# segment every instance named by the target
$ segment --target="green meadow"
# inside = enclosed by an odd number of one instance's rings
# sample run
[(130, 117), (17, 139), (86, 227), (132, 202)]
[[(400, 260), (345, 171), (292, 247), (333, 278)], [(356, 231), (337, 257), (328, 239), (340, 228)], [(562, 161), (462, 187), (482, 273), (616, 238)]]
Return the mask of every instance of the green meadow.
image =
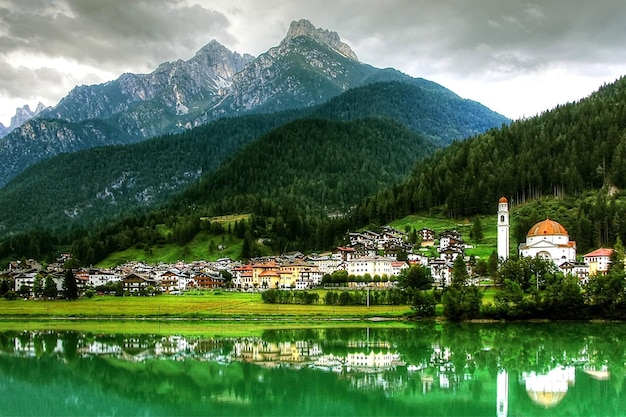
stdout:
[[(314, 320), (360, 320), (376, 318), (398, 319), (412, 312), (409, 306), (341, 306), (282, 304), (264, 304), (259, 293), (226, 292), (216, 291), (202, 294), (168, 295), (149, 297), (132, 297), (96, 296), (92, 299), (84, 298), (74, 301), (56, 300), (52, 301), (36, 300), (17, 300), (11, 301), (0, 299), (0, 318), (16, 318), (21, 319), (54, 317), (58, 318), (89, 319), (93, 318), (122, 319), (144, 318), (155, 319), (194, 319), (217, 320), (221, 319), (244, 320), (257, 320), (261, 319), (278, 320), (305, 319)], [(321, 300), (326, 291), (320, 290), (319, 294)]]
[(425, 228), (433, 230), (438, 234), (446, 230), (455, 230), (460, 233), (466, 243), (473, 247), (466, 249), (466, 256), (474, 255), (478, 259), (487, 259), (492, 252), (497, 249), (497, 219), (496, 215), (480, 217), (483, 230), (483, 238), (478, 242), (473, 241), (470, 237), (470, 232), (472, 228), (474, 219), (452, 219), (441, 217), (418, 215), (410, 215), (401, 219), (391, 222), (389, 225), (401, 231), (413, 229), (418, 230)]
[[(182, 260), (187, 261), (201, 260), (214, 261), (225, 256), (232, 259), (239, 259), (243, 241), (231, 235), (217, 235), (208, 233), (203, 231), (199, 233), (186, 245), (182, 247), (175, 244), (171, 244), (157, 245), (146, 248), (137, 248), (135, 247), (120, 251), (114, 253), (98, 264), (98, 266), (106, 268), (116, 266), (131, 261), (139, 261), (154, 264), (161, 263), (167, 263), (171, 264)], [(224, 249), (218, 249), (221, 245)]]

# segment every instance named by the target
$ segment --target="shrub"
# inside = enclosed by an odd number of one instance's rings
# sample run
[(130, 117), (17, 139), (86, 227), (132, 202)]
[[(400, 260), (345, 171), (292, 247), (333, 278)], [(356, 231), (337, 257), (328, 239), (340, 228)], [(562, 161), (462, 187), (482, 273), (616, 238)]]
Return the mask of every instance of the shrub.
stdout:
[(5, 293), (4, 298), (8, 300), (15, 300), (18, 298), (18, 294), (14, 291), (12, 290), (10, 290)]

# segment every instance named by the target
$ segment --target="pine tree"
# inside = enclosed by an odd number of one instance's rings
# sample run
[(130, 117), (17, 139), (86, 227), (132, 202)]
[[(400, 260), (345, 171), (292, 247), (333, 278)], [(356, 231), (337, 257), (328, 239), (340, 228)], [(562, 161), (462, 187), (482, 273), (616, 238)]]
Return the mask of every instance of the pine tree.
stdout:
[(452, 285), (456, 287), (463, 287), (468, 283), (469, 279), (469, 274), (463, 257), (459, 255), (454, 261), (453, 265), (452, 278)]
[(63, 294), (66, 299), (70, 300), (74, 300), (78, 299), (79, 293), (76, 278), (71, 269), (66, 270), (63, 282)]
[(470, 236), (476, 243), (480, 243), (482, 240), (484, 236), (483, 227), (480, 218), (480, 216), (476, 216), (476, 217), (473, 223), (472, 228), (470, 232)]
[(43, 295), (44, 291), (44, 284), (43, 279), (41, 275), (37, 274), (34, 280), (33, 287), (33, 294), (36, 298), (40, 298)]
[(44, 289), (44, 296), (47, 298), (53, 299), (57, 297), (58, 293), (57, 287), (55, 282), (54, 281), (51, 276), (47, 276), (45, 280)]

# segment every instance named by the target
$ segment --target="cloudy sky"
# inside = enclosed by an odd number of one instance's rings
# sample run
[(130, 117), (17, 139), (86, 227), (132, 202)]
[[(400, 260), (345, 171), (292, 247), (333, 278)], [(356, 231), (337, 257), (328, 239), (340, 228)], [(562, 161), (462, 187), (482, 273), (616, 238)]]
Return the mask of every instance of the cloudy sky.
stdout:
[(98, 0), (0, 0), (0, 122), (7, 125), (17, 106), (28, 104), (33, 108), (39, 101), (53, 106), (76, 85), (100, 83), (117, 78), (122, 72), (149, 73), (162, 62), (188, 58), (214, 38), (233, 51), (257, 56), (282, 41), (292, 20), (308, 19), (316, 26), (337, 32), (363, 62), (382, 68), (393, 67), (413, 76), (438, 82), (463, 97), (478, 101), (509, 118), (529, 117), (560, 104), (579, 99), (626, 74), (626, 8), (622, 0), (388, 0)]

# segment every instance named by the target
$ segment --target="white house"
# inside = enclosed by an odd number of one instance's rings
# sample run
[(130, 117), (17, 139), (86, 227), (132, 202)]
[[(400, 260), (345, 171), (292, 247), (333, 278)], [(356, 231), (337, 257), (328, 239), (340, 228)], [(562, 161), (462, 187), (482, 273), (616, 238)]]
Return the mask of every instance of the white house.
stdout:
[(362, 276), (366, 274), (373, 276), (378, 275), (382, 277), (383, 275), (392, 276), (393, 272), (393, 267), (392, 265), (395, 259), (387, 257), (377, 256), (367, 256), (347, 260), (347, 270), (349, 275)]

